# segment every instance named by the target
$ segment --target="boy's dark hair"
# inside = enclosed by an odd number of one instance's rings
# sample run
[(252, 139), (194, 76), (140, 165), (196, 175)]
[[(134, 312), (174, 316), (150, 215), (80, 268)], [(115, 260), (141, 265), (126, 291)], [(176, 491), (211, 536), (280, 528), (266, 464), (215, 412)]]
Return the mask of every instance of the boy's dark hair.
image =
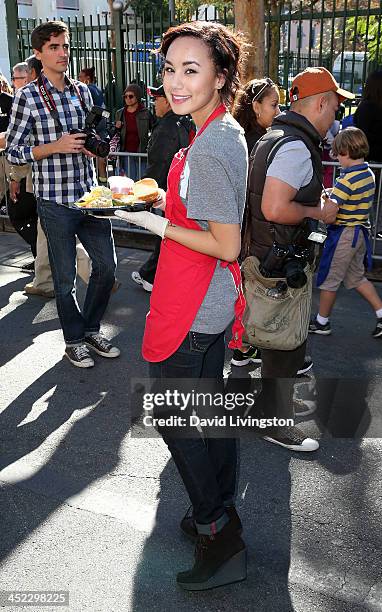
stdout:
[(32, 48), (41, 51), (44, 44), (50, 40), (51, 36), (57, 36), (63, 33), (67, 34), (69, 37), (69, 31), (68, 27), (64, 22), (60, 21), (48, 21), (43, 23), (38, 26), (32, 31), (31, 38), (31, 44)]
[(203, 41), (208, 47), (217, 73), (225, 74), (226, 79), (225, 83), (220, 91), (221, 99), (227, 106), (231, 106), (235, 96), (240, 87), (240, 82), (243, 59), (243, 47), (244, 43), (241, 36), (235, 33), (226, 27), (218, 23), (199, 21), (194, 21), (169, 28), (164, 35), (158, 52), (165, 57), (172, 42), (180, 37), (189, 36), (197, 38)]
[(37, 77), (39, 76), (42, 70), (42, 62), (35, 57), (35, 55), (32, 55), (25, 60), (28, 68), (28, 70), (29, 74), (32, 70), (34, 70)]
[(348, 127), (337, 134), (337, 135), (334, 139), (332, 146), (332, 152), (334, 156), (341, 155), (347, 155), (354, 160), (367, 157), (369, 153), (369, 145), (365, 133), (361, 130), (355, 127)]

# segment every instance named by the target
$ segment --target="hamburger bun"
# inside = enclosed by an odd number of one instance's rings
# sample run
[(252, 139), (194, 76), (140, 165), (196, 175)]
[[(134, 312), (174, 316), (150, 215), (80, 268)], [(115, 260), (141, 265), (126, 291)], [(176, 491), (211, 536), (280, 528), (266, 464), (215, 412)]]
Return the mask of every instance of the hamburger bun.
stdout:
[(133, 188), (133, 193), (136, 199), (140, 201), (148, 202), (152, 202), (159, 198), (159, 194), (158, 185), (154, 179), (149, 178), (145, 178), (141, 180), (134, 183)]

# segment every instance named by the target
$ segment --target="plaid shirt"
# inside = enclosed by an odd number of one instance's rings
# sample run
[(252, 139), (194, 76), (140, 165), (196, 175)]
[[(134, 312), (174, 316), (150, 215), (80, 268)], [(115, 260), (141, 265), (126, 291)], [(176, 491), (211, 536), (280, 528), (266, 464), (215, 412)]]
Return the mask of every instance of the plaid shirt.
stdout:
[[(39, 161), (34, 160), (33, 147), (51, 142), (59, 139), (63, 133), (56, 124), (39, 91), (37, 81), (33, 81), (20, 89), (16, 94), (13, 103), (11, 117), (7, 132), (7, 148), (6, 153), (9, 163), (18, 165), (28, 163), (32, 163), (34, 192), (36, 197), (66, 205), (76, 201), (96, 184), (93, 160), (82, 154), (57, 153)], [(63, 131), (68, 132), (72, 129), (82, 129), (84, 125), (85, 115), (74, 87), (66, 77), (64, 92), (58, 91), (42, 73), (43, 84), (52, 97), (56, 105)], [(90, 93), (86, 85), (76, 81), (76, 85), (88, 110), (93, 106)]]

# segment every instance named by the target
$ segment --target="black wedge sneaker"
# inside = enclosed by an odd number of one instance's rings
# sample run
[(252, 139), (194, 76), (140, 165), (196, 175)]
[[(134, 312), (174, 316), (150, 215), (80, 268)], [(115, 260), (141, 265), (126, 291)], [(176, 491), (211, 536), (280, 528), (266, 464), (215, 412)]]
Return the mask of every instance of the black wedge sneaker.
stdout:
[(247, 575), (246, 558), (246, 549), (245, 544), (238, 533), (232, 519), (219, 532), (213, 535), (198, 534), (195, 551), (195, 563), (191, 570), (178, 573), (176, 582), (184, 589), (190, 591), (202, 591), (245, 580)]

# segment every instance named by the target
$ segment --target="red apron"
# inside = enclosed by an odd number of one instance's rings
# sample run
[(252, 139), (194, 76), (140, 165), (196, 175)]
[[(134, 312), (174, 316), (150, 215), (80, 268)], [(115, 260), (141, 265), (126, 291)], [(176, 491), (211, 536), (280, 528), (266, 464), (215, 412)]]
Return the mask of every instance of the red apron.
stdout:
[[(159, 362), (168, 358), (179, 348), (189, 331), (206, 294), (214, 273), (218, 260), (214, 257), (194, 251), (166, 237), (162, 242), (155, 280), (150, 302), (150, 310), (147, 316), (142, 351), (143, 358), (150, 362)], [(165, 215), (172, 224), (199, 231), (203, 231), (196, 221), (187, 218), (187, 210), (179, 196), (179, 184), (186, 160), (186, 155), (192, 144), (185, 149), (181, 149), (175, 156), (169, 170)], [(233, 277), (238, 295), (235, 305), (235, 319), (232, 330), (233, 338), (229, 344), (229, 348), (241, 348), (243, 329), (242, 318), (245, 307), (245, 300), (242, 288), (240, 267), (237, 261), (233, 263), (221, 262), (222, 267), (228, 267)], [(196, 138), (200, 136), (209, 124), (217, 117), (227, 111), (224, 105), (220, 105), (210, 116), (198, 132)]]

